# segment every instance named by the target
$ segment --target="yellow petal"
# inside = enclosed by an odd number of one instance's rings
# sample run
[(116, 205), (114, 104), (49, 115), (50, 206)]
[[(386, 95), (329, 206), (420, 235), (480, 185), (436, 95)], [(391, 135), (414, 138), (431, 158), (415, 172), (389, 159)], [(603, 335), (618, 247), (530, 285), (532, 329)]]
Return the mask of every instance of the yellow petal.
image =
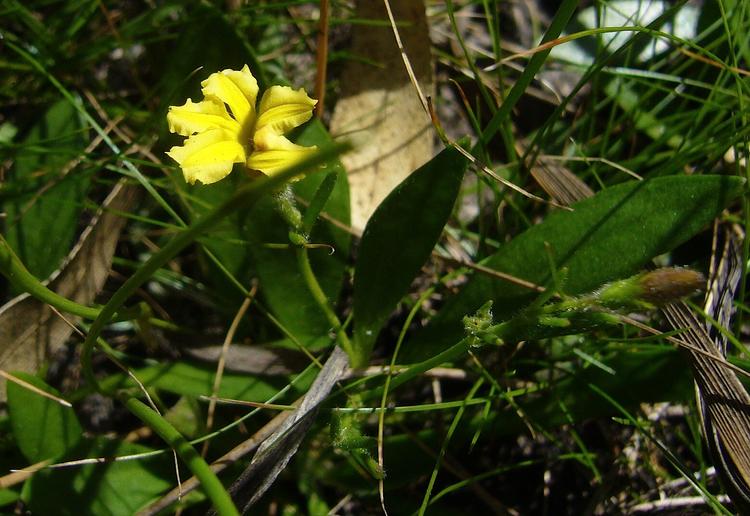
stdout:
[(173, 159), (179, 163), (186, 181), (192, 185), (197, 180), (204, 184), (211, 184), (227, 176), (231, 171), (234, 163), (243, 163), (246, 159), (244, 148), (238, 143), (234, 135), (220, 129), (213, 129), (190, 137), (185, 141), (183, 146), (173, 146), (167, 154)]
[(306, 147), (294, 144), (285, 137), (274, 133), (269, 126), (256, 133), (254, 139), (255, 149), (248, 159), (247, 164), (248, 168), (260, 171), (267, 175), (272, 175), (281, 171), (303, 160), (318, 149), (315, 147)]
[(201, 83), (203, 92), (205, 97), (215, 99), (228, 105), (235, 119), (243, 126), (253, 123), (255, 115), (255, 103), (257, 98), (258, 88), (257, 82), (246, 64), (241, 71), (237, 71), (228, 69), (218, 73), (214, 73)]
[(184, 136), (189, 136), (194, 133), (214, 129), (221, 129), (238, 134), (241, 126), (229, 116), (223, 104), (213, 101), (204, 101), (195, 104), (189, 98), (183, 106), (170, 106), (167, 116), (170, 131)]
[(271, 127), (274, 133), (281, 135), (309, 120), (312, 116), (312, 110), (317, 101), (309, 97), (303, 89), (295, 90), (286, 86), (273, 86), (264, 93), (260, 103), (258, 117), (256, 125), (256, 131)]

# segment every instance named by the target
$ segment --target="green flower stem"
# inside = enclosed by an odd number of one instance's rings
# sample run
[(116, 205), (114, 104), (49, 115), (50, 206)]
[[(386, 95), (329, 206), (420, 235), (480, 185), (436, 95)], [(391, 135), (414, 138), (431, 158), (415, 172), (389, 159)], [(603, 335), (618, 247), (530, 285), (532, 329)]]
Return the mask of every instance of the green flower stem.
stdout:
[(296, 205), (291, 187), (288, 185), (274, 194), (277, 211), (289, 226), (289, 238), (295, 249), (299, 270), (311, 294), (336, 334), (340, 344), (351, 360), (353, 356), (353, 348), (350, 340), (324, 292), (316, 278), (309, 261), (308, 244), (309, 231), (333, 188), (335, 181), (335, 174), (329, 174), (324, 180), (308, 210), (303, 218)]
[[(580, 332), (580, 328), (577, 324), (598, 327), (607, 324), (619, 323), (618, 319), (611, 314), (601, 312), (581, 313), (572, 319), (576, 324), (568, 324), (570, 320), (563, 317), (556, 317), (539, 312), (536, 317), (526, 314), (500, 324), (475, 331), (451, 347), (429, 359), (411, 366), (392, 377), (387, 391), (391, 392), (401, 385), (424, 373), (429, 370), (446, 363), (450, 363), (463, 355), (470, 349), (485, 344), (498, 344), (504, 341), (516, 341), (541, 338)], [(365, 394), (366, 399), (382, 397), (385, 387), (381, 387), (370, 391)]]
[(62, 296), (51, 290), (29, 272), (4, 238), (0, 234), (0, 271), (16, 289), (23, 291), (59, 310), (65, 312), (88, 319), (95, 319), (99, 314), (101, 309), (97, 307), (90, 307), (77, 303)]
[(620, 320), (613, 312), (643, 311), (652, 309), (656, 306), (676, 301), (699, 290), (705, 280), (700, 273), (687, 268), (668, 267), (637, 274), (625, 279), (608, 283), (591, 293), (578, 297), (568, 298), (543, 306), (532, 305), (514, 318), (492, 326), (488, 306), (483, 307), (477, 314), (464, 320), (467, 331), (476, 342), (495, 343), (534, 340), (587, 332), (603, 327), (620, 324)]
[(513, 318), (493, 325), (490, 300), (473, 315), (464, 317), (463, 322), (467, 337), (441, 353), (423, 362), (413, 365), (392, 378), (391, 383), (367, 393), (366, 398), (382, 397), (385, 390), (392, 390), (431, 369), (459, 358), (471, 348), (486, 345), (501, 345), (506, 342), (517, 342), (529, 340), (538, 340), (560, 336), (582, 333), (623, 323), (614, 310), (648, 309), (654, 307), (649, 303), (654, 300), (669, 302), (679, 299), (695, 290), (700, 274), (688, 269), (660, 269), (648, 273), (635, 275), (630, 278), (610, 283), (590, 294), (579, 297), (565, 299), (543, 306), (532, 305)]
[[(78, 303), (60, 295), (47, 287), (37, 278), (29, 272), (4, 238), (0, 234), (0, 274), (6, 277), (15, 288), (28, 294), (42, 302), (62, 312), (68, 313), (85, 319), (92, 320), (99, 316), (102, 307), (95, 306), (91, 307)], [(128, 309), (118, 311), (111, 320), (118, 321), (137, 319), (147, 314), (149, 310), (145, 310), (143, 305), (139, 305)], [(169, 329), (177, 328), (174, 324), (151, 316), (148, 321), (158, 327)]]
[(324, 314), (332, 328), (336, 332), (339, 343), (343, 349), (351, 359), (353, 356), (353, 350), (351, 342), (340, 321), (331, 306), (326, 295), (317, 280), (313, 272), (311, 267), (307, 248), (303, 246), (296, 247), (296, 253), (299, 269), (305, 281), (310, 292)]
[(620, 320), (617, 316), (593, 305), (564, 311), (540, 310), (522, 314), (510, 320), (491, 327), (477, 336), (481, 342), (501, 344), (505, 342), (518, 342), (528, 340), (537, 340), (592, 331), (604, 327), (621, 324)]
[(132, 397), (125, 397), (121, 400), (129, 410), (157, 433), (180, 457), (187, 465), (195, 476), (200, 480), (203, 490), (212, 502), (218, 514), (224, 516), (240, 515), (226, 489), (205, 461), (200, 456), (193, 447), (176, 429), (157, 413), (140, 401)]
[[(609, 324), (619, 323), (618, 319), (611, 314), (600, 312), (582, 312), (571, 318), (540, 313), (535, 316), (525, 314), (506, 322), (475, 332), (444, 351), (427, 360), (411, 366), (392, 378), (389, 387), (389, 392), (431, 369), (453, 361), (465, 354), (471, 348), (487, 343), (496, 344), (506, 342), (535, 339), (580, 332), (583, 325), (589, 328), (598, 327)], [(383, 396), (384, 386), (366, 393), (367, 399)]]

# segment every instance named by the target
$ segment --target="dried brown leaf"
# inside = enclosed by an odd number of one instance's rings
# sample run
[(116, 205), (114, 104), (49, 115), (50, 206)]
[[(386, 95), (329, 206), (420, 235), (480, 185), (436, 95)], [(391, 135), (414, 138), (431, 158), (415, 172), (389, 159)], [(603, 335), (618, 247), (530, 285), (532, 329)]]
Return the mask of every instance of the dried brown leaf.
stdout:
[[(108, 276), (116, 244), (125, 219), (116, 213), (125, 211), (134, 203), (139, 189), (122, 181), (115, 186), (82, 234), (62, 265), (50, 278), (47, 286), (59, 294), (81, 304), (90, 305), (103, 286)], [(0, 369), (35, 373), (48, 360), (52, 353), (61, 347), (71, 335), (73, 328), (47, 305), (25, 293), (11, 300), (0, 308)], [(0, 400), (6, 400), (5, 382), (0, 384)]]

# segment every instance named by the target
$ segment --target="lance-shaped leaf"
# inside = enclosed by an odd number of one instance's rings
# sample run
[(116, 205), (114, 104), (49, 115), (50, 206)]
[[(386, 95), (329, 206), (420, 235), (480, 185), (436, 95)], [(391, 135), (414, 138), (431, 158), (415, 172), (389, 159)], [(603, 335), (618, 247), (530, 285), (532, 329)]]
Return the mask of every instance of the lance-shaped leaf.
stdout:
[(355, 267), (354, 290), (354, 313), (355, 321), (353, 366), (358, 367), (366, 364), (379, 330), (404, 294), (433, 249), (451, 212), (459, 191), (467, 160), (453, 147), (446, 149), (403, 181), (379, 206), (369, 221), (363, 234)]

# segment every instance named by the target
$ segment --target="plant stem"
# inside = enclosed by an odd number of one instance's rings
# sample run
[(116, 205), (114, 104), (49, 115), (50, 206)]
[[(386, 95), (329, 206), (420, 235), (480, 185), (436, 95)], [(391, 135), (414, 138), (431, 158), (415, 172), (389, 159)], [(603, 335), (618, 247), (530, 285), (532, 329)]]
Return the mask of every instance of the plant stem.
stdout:
[[(32, 274), (28, 270), (11, 248), (7, 241), (0, 234), (0, 274), (8, 279), (11, 284), (20, 291), (27, 293), (42, 302), (62, 312), (68, 313), (85, 319), (92, 320), (97, 318), (101, 311), (101, 307), (91, 307), (78, 303), (58, 294), (49, 288), (41, 281)], [(138, 306), (120, 311), (113, 315), (112, 320), (127, 320), (139, 318), (146, 313)], [(156, 324), (169, 324), (164, 321), (153, 319)]]
[(29, 272), (11, 248), (5, 239), (0, 234), (0, 272), (15, 287), (50, 305), (59, 310), (88, 319), (94, 319), (100, 314), (100, 309), (95, 307), (87, 307), (63, 297), (46, 287), (34, 276)]
[(351, 359), (353, 356), (353, 350), (351, 342), (345, 331), (339, 319), (332, 308), (311, 267), (307, 248), (303, 246), (296, 247), (296, 255), (299, 269), (311, 294), (336, 333), (340, 344), (343, 349)]
[(139, 400), (133, 397), (125, 396), (122, 399), (123, 404), (135, 415), (158, 434), (181, 458), (200, 481), (204, 491), (212, 502), (218, 514), (224, 516), (233, 516), (239, 514), (228, 492), (209, 466), (183, 436), (161, 416)]

